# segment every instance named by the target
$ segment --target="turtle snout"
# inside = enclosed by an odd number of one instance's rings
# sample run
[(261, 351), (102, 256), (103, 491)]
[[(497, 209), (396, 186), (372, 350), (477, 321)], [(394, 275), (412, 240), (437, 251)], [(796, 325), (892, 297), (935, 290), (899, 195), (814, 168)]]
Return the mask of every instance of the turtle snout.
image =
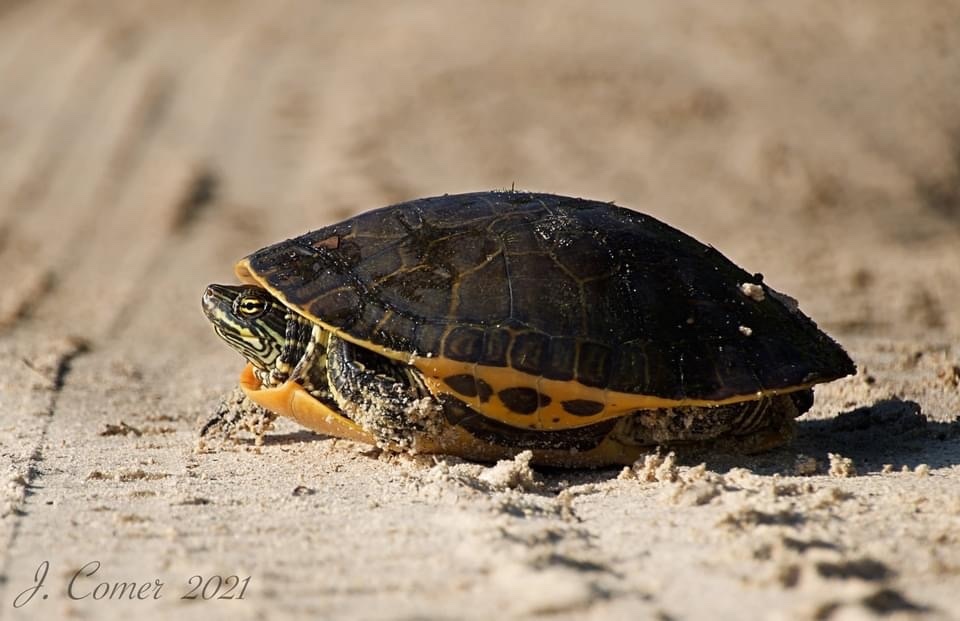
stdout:
[(223, 296), (219, 294), (217, 285), (209, 285), (205, 290), (202, 297), (202, 309), (209, 320), (214, 320), (216, 315), (215, 311), (219, 306)]

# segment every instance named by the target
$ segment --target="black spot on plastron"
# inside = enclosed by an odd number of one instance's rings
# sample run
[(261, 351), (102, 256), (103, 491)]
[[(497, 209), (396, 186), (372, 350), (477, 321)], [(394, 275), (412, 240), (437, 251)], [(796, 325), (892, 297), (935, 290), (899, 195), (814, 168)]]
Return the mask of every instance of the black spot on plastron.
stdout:
[(482, 403), (488, 402), (493, 392), (492, 388), (488, 383), (469, 374), (459, 374), (445, 378), (444, 382), (459, 394), (469, 397), (478, 397)]
[(534, 389), (526, 387), (516, 387), (502, 390), (498, 393), (498, 396), (505, 406), (514, 413), (527, 415), (536, 412), (539, 407), (548, 405), (552, 400), (546, 395), (539, 393)]
[(617, 421), (613, 419), (577, 428), (550, 431), (521, 429), (482, 415), (451, 395), (444, 394), (439, 396), (446, 420), (451, 424), (465, 429), (476, 438), (497, 446), (522, 448), (557, 449), (564, 450), (574, 448), (581, 451), (593, 449), (603, 441), (613, 428)]
[(493, 393), (493, 389), (488, 383), (481, 379), (476, 379), (477, 394), (482, 404), (488, 402)]
[(478, 394), (478, 388), (476, 380), (472, 375), (466, 374), (459, 374), (445, 378), (444, 382), (450, 387), (458, 393), (470, 397), (476, 397)]
[(479, 329), (468, 327), (456, 327), (445, 337), (443, 345), (443, 351), (445, 356), (454, 360), (470, 362), (476, 362), (479, 358), (481, 351), (483, 340), (483, 332)]
[(564, 410), (568, 413), (577, 416), (593, 416), (603, 411), (604, 407), (603, 403), (591, 400), (579, 399), (563, 401), (561, 404)]

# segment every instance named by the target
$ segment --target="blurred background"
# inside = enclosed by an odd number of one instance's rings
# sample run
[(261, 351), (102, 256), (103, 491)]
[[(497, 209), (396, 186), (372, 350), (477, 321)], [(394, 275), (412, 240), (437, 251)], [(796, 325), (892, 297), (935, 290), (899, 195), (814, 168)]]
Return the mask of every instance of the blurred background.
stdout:
[(684, 2), (395, 2), (4, 0), (0, 5), (0, 258), (7, 279), (0, 293), (0, 327), (34, 329), (55, 324), (97, 340), (139, 338), (150, 328), (184, 347), (218, 348), (197, 308), (204, 284), (232, 279), (232, 262), (259, 247), (374, 207), (427, 195), (512, 187), (616, 201), (684, 229), (800, 300), (805, 310), (830, 329), (848, 334), (918, 335), (960, 331), (960, 138), (960, 3), (940, 1), (845, 3)]

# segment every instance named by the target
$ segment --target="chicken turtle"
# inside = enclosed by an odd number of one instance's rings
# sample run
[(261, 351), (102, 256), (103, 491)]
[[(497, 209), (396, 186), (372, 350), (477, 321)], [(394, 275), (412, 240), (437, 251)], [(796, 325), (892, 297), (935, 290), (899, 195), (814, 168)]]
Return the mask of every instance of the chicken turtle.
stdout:
[(202, 296), (202, 308), (219, 336), (248, 360), (239, 384), (252, 402), (319, 432), (397, 450), (458, 455), (468, 459), (493, 460), (532, 450), (534, 463), (569, 466), (629, 464), (653, 446), (724, 441), (749, 454), (788, 442), (795, 419), (813, 405), (813, 386), (856, 372), (848, 354), (798, 309), (796, 302), (742, 269), (713, 248), (648, 215), (608, 203), (541, 193), (496, 191), (424, 198), (377, 209), (259, 250), (235, 264), (239, 285), (209, 285)]

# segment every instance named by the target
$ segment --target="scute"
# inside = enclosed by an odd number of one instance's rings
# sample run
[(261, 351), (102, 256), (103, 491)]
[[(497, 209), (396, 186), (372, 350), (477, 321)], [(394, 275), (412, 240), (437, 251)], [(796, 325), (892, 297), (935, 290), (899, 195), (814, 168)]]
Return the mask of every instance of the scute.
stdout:
[[(238, 265), (238, 273), (268, 288), (291, 307), (353, 341), (400, 359), (430, 355), (468, 365), (497, 367), (608, 392), (638, 395), (669, 401), (710, 403), (752, 398), (758, 393), (784, 392), (851, 374), (855, 368), (846, 353), (806, 316), (785, 304), (780, 296), (712, 248), (651, 217), (605, 203), (545, 194), (485, 192), (423, 199), (372, 211), (253, 253)], [(754, 283), (768, 293), (761, 301), (743, 294), (742, 284)], [(438, 377), (454, 375), (456, 370), (438, 368)], [(479, 410), (497, 419), (497, 411)]]

